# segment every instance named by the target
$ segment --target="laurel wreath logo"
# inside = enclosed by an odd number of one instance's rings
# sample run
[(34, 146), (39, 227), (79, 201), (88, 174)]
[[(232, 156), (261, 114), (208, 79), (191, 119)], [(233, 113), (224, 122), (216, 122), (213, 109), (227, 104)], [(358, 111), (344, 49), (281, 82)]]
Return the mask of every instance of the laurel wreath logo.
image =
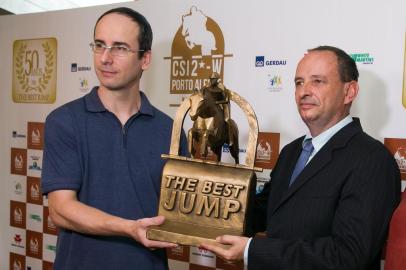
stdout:
[(28, 79), (25, 74), (24, 72), (23, 61), (24, 52), (25, 52), (27, 47), (26, 43), (22, 43), (20, 47), (17, 52), (16, 59), (16, 70), (17, 78), (23, 90), (26, 92), (28, 91)]
[(48, 83), (50, 78), (53, 71), (54, 57), (53, 53), (48, 43), (49, 42), (46, 42), (42, 44), (42, 46), (44, 50), (46, 58), (46, 64), (42, 78), (39, 79), (40, 91), (45, 90), (45, 88)]
[(29, 79), (24, 72), (24, 68), (23, 63), (24, 54), (27, 48), (27, 43), (22, 43), (20, 47), (17, 51), (16, 60), (16, 71), (18, 82), (20, 83), (21, 87), (24, 92), (32, 91), (33, 90), (42, 93), (43, 89), (44, 91), (52, 76), (54, 61), (54, 55), (47, 41), (41, 44), (45, 54), (45, 66), (44, 71), (41, 76), (38, 80), (39, 85), (34, 87), (29, 84)]

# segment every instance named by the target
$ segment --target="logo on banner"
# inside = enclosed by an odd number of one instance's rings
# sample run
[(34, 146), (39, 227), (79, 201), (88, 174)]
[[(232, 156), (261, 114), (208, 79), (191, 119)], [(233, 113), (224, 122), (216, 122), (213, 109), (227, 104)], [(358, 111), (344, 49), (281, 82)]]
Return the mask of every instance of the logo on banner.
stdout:
[(49, 209), (48, 207), (44, 207), (43, 210), (43, 216), (44, 220), (43, 227), (43, 232), (48, 234), (57, 235), (57, 228), (55, 224), (53, 222), (49, 215)]
[(89, 66), (78, 66), (78, 64), (76, 63), (72, 63), (71, 66), (71, 72), (86, 71), (90, 71), (91, 69), (91, 67)]
[(272, 58), (270, 59), (265, 59), (265, 56), (256, 56), (255, 59), (255, 67), (273, 66), (287, 65), (287, 61), (285, 60), (277, 60)]
[(17, 133), (19, 132), (14, 130), (12, 132), (12, 137), (15, 138), (26, 138), (26, 135), (24, 134)]
[(280, 133), (259, 132), (258, 137), (257, 151), (256, 154), (255, 166), (260, 167), (266, 169), (273, 169), (276, 163), (276, 161), (279, 155)]
[(406, 173), (406, 147), (401, 147), (397, 148), (395, 153), (394, 156), (395, 159), (398, 165), (400, 170), (402, 173)]
[(22, 202), (14, 201), (10, 201), (10, 225), (14, 227), (18, 227), (24, 229), (25, 229), (26, 225), (26, 219), (25, 221), (26, 213), (26, 204)]
[(13, 270), (23, 270), (21, 261), (14, 261), (13, 266)]
[[(223, 146), (222, 152), (225, 153), (230, 153), (230, 148), (228, 144), (226, 142)], [(246, 149), (244, 148), (239, 148), (239, 153), (246, 153)]]
[(384, 140), (384, 144), (393, 155), (398, 165), (399, 169), (401, 173), (401, 179), (406, 179), (406, 139), (392, 138), (385, 138)]
[(22, 186), (20, 182), (15, 182), (14, 189), (14, 193), (17, 195), (21, 195), (22, 193)]
[(209, 82), (210, 75), (214, 72), (220, 73), (220, 78), (223, 79), (224, 69), (224, 59), (233, 55), (225, 53), (225, 44), (223, 34), (220, 28), (216, 22), (205, 14), (194, 5), (187, 14), (182, 15), (182, 22), (173, 39), (170, 57), (163, 57), (171, 60), (170, 94), (185, 94), (190, 93), (195, 89), (199, 89)]
[(39, 243), (37, 238), (32, 238), (30, 239), (30, 243), (29, 247), (31, 252), (35, 254), (39, 254)]
[(255, 66), (258, 67), (263, 67), (265, 62), (265, 57), (263, 56), (256, 56), (255, 62)]
[(39, 186), (36, 184), (35, 184), (31, 186), (30, 191), (31, 198), (34, 200), (39, 200), (40, 195)]
[(14, 220), (16, 224), (22, 224), (23, 222), (23, 216), (21, 208), (17, 208), (19, 207), (15, 208), (13, 213), (14, 217)]
[(28, 256), (40, 259), (42, 259), (42, 233), (36, 232), (31, 231), (27, 230), (26, 241), (27, 241), (26, 246), (27, 247), (26, 254)]
[(29, 168), (30, 170), (34, 170), (41, 171), (41, 168), (39, 164), (40, 162), (41, 157), (39, 156), (32, 155), (30, 156), (31, 164), (30, 163)]
[(190, 263), (203, 266), (214, 268), (216, 267), (216, 262), (215, 255), (211, 252), (207, 250), (200, 248), (194, 247), (190, 247)]
[(40, 122), (28, 122), (27, 125), (28, 134), (27, 145), (29, 149), (36, 149), (40, 150), (43, 149), (44, 127), (44, 123)]
[(20, 248), (24, 248), (24, 245), (22, 243), (22, 238), (20, 234), (15, 234), (13, 238), (13, 241), (12, 246)]
[(54, 245), (46, 245), (46, 249), (55, 253), (56, 253), (56, 246)]
[(10, 253), (10, 257), (9, 261), (10, 265), (10, 269), (15, 270), (25, 270), (25, 256), (13, 253)]
[(353, 53), (355, 54), (350, 54), (351, 57), (355, 62), (365, 64), (373, 64), (374, 62), (374, 57), (373, 57), (368, 53)]
[(14, 161), (14, 166), (16, 169), (17, 170), (23, 170), (21, 169), (25, 166), (24, 165), (23, 159), (21, 155), (17, 155), (19, 156), (15, 156)]
[(26, 175), (27, 171), (26, 165), (27, 153), (27, 149), (11, 148), (11, 173), (14, 174), (22, 175)]
[(269, 182), (270, 178), (265, 177), (258, 175), (257, 177), (256, 192), (257, 194), (261, 192), (263, 191), (261, 190), (263, 190), (266, 183)]
[(89, 89), (89, 84), (88, 79), (84, 78), (79, 78), (79, 88), (81, 92), (87, 92)]
[(13, 46), (13, 68), (12, 93), (13, 101), (17, 103), (54, 103), (56, 98), (56, 85), (57, 63), (57, 40), (54, 38), (44, 38), (41, 39), (15, 40)]
[(37, 222), (41, 222), (42, 220), (40, 216), (41, 215), (34, 214), (30, 214), (29, 216), (31, 220), (33, 220)]
[(56, 231), (57, 229), (56, 225), (54, 224), (50, 216), (48, 216), (47, 219), (47, 226), (48, 230)]
[(267, 83), (267, 89), (271, 90), (269, 91), (273, 91), (277, 92), (282, 90), (283, 89), (282, 84), (282, 77), (278, 75), (274, 75), (268, 74)]
[(27, 177), (27, 197), (26, 195), (27, 201), (28, 203), (41, 205), (43, 204), (43, 200), (40, 187), (40, 178), (32, 177)]
[(180, 261), (189, 262), (190, 251), (189, 250), (189, 246), (184, 246), (180, 245), (174, 248), (168, 249), (167, 255), (169, 259), (177, 260)]

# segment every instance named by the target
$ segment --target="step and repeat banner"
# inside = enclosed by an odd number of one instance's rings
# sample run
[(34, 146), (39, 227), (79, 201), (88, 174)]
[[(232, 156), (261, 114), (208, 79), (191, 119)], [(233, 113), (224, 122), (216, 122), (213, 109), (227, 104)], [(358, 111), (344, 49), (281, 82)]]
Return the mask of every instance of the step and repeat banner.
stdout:
[[(244, 97), (255, 110), (260, 130), (255, 166), (263, 168), (263, 172), (258, 174), (258, 192), (268, 179), (282, 146), (307, 132), (296, 110), (293, 81), (296, 65), (307, 49), (322, 45), (332, 45), (342, 48), (354, 58), (360, 71), (360, 94), (352, 109), (352, 115), (360, 117), (365, 131), (384, 143), (393, 154), (402, 172), (402, 179), (406, 180), (406, 57), (405, 53), (406, 1), (398, 0), (384, 4), (380, 1), (321, 0), (299, 1), (233, 1), (142, 0), (123, 4), (144, 14), (150, 22), (154, 33), (152, 67), (143, 74), (142, 89), (154, 105), (173, 117), (180, 103), (195, 89), (203, 86), (212, 72), (218, 72), (226, 87)], [(84, 95), (97, 83), (89, 44), (92, 40), (95, 21), (104, 11), (120, 5), (110, 5), (62, 11), (12, 16), (0, 16), (0, 57), (1, 61), (0, 84), (1, 151), (0, 156), (0, 269), (51, 269), (55, 254), (58, 230), (49, 218), (46, 198), (41, 195), (40, 187), (43, 150), (44, 121), (48, 113), (60, 105)], [(231, 264), (218, 258), (211, 253), (194, 247), (181, 246), (168, 251), (171, 269), (243, 269), (242, 264)], [(238, 123), (240, 131), (240, 160), (245, 160), (249, 126), (246, 117), (238, 106), (231, 104), (232, 118)], [(232, 161), (228, 148), (223, 148), (223, 162)], [(183, 127), (187, 131), (192, 125), (187, 116)]]

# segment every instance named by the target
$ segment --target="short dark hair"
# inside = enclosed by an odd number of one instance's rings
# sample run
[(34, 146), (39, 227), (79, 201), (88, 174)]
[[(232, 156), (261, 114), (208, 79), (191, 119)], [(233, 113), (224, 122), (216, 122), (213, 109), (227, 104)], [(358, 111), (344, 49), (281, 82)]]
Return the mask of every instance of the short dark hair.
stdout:
[(139, 52), (139, 57), (141, 58), (145, 52), (151, 50), (152, 43), (153, 37), (152, 29), (149, 23), (145, 17), (141, 14), (134, 10), (126, 7), (118, 7), (120, 8), (115, 8), (107, 11), (100, 16), (96, 22), (94, 29), (94, 37), (95, 33), (96, 27), (99, 21), (105, 16), (112, 13), (116, 13), (121, 14), (128, 17), (138, 24), (140, 29), (139, 32), (138, 41), (139, 49), (144, 51)]
[(346, 52), (336, 47), (330, 46), (318, 46), (318, 47), (311, 49), (308, 50), (308, 52), (319, 51), (329, 51), (335, 54), (337, 58), (338, 64), (338, 70), (340, 78), (342, 82), (358, 81), (359, 73), (357, 68), (356, 63)]

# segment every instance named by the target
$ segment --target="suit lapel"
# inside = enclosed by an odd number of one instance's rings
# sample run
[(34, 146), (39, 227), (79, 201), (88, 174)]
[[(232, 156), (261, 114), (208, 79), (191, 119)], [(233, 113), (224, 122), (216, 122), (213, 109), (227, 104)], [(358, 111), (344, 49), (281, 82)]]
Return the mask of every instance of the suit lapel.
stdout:
[[(289, 165), (286, 171), (289, 175), (285, 175), (283, 184), (281, 183), (284, 188), (279, 191), (284, 192), (276, 206), (271, 211), (271, 216), (279, 208), (307, 183), (312, 180), (313, 176), (317, 174), (321, 170), (332, 161), (332, 153), (336, 150), (344, 147), (353, 136), (362, 131), (362, 129), (358, 118), (352, 118), (355, 120), (336, 133), (316, 154), (297, 177), (296, 181), (292, 185), (291, 187), (288, 187), (289, 180), (296, 162), (292, 162), (294, 165)], [(293, 160), (297, 160), (301, 150), (300, 146), (292, 149), (293, 155), (292, 154)]]

